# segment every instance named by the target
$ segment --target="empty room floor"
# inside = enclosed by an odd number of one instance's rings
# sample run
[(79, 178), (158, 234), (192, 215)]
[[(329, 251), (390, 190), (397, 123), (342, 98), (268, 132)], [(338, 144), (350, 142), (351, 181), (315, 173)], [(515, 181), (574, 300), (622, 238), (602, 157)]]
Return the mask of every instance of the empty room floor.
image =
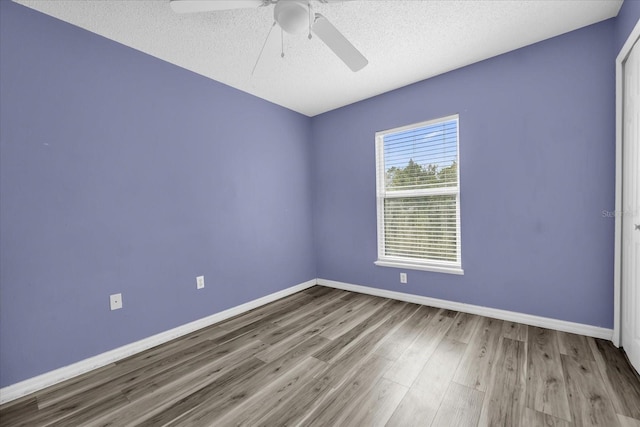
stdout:
[(322, 426), (354, 425), (365, 426), (640, 426), (640, 379), (623, 354), (608, 341), (474, 315), (317, 286), (306, 290), (12, 402), (0, 407), (0, 425), (121, 426), (131, 425), (154, 426), (280, 426), (289, 425)]

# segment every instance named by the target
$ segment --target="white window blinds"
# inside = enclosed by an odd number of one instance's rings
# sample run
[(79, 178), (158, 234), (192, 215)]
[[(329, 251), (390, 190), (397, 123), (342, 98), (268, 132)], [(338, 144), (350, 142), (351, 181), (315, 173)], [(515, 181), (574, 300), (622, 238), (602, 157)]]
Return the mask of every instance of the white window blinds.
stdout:
[(461, 273), (459, 203), (458, 120), (458, 115), (376, 133), (377, 188), (378, 206), (378, 265), (396, 264), (400, 266), (429, 267), (438, 271), (456, 270)]

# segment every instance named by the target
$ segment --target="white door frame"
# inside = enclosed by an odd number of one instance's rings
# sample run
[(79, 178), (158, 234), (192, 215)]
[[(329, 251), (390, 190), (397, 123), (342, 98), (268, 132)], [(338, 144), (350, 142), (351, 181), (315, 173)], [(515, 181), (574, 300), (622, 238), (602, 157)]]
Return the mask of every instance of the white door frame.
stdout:
[(640, 21), (638, 21), (619, 53), (616, 59), (616, 166), (615, 189), (615, 236), (614, 259), (614, 324), (612, 341), (615, 346), (619, 348), (621, 341), (621, 275), (622, 243), (622, 161), (623, 140), (622, 138), (623, 120), (623, 63), (629, 54), (634, 44), (640, 36)]

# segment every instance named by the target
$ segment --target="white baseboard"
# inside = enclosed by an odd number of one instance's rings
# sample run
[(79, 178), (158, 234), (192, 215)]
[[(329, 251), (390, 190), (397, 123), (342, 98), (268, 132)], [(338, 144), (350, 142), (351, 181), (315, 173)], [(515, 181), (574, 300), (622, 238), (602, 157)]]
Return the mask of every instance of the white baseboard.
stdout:
[(0, 389), (0, 405), (21, 397), (125, 358), (132, 355), (232, 317), (316, 285), (340, 289), (435, 307), (453, 310), (567, 332), (609, 340), (613, 338), (613, 330), (594, 326), (486, 307), (450, 301), (340, 282), (323, 279), (314, 279), (303, 283), (240, 305), (184, 325), (98, 355)]
[(322, 279), (317, 279), (317, 284), (323, 286), (394, 299), (418, 304), (464, 312), (509, 321), (566, 332), (609, 340), (613, 338), (613, 330), (605, 328), (555, 319), (492, 308), (468, 304), (398, 292)]
[(316, 285), (316, 279), (312, 280), (300, 284), (240, 305), (141, 340), (80, 361), (72, 364), (5, 387), (0, 389), (0, 404), (11, 401), (95, 369), (109, 364), (187, 334), (240, 314)]

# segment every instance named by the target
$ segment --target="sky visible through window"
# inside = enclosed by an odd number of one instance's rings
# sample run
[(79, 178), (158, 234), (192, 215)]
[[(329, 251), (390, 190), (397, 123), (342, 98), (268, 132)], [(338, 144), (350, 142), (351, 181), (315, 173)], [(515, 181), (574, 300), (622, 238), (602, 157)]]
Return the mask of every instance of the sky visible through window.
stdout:
[(457, 159), (457, 119), (448, 121), (384, 135), (384, 154), (385, 172), (393, 168), (404, 168), (409, 164), (410, 160), (426, 168), (430, 165), (436, 166), (436, 172), (451, 166)]

